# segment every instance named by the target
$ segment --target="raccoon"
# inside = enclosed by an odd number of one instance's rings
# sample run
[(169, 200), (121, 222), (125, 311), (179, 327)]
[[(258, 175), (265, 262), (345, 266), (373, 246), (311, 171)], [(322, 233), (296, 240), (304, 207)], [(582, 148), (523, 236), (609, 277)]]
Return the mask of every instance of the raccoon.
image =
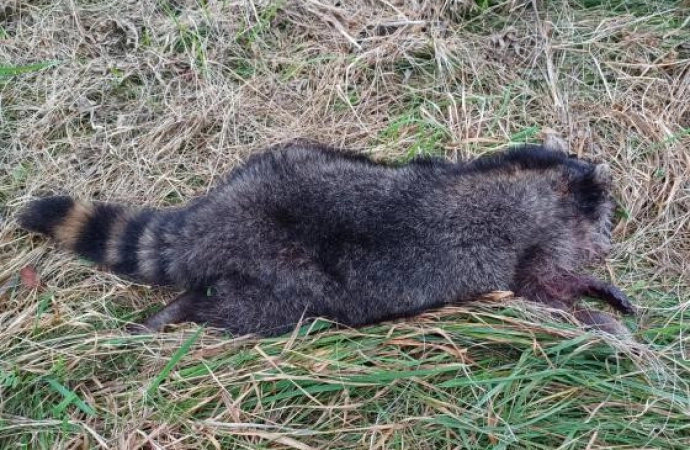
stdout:
[(449, 304), (468, 301), (495, 290), (509, 290), (527, 299), (579, 314), (585, 322), (604, 330), (610, 324), (605, 313), (573, 308), (583, 296), (598, 298), (624, 314), (635, 313), (627, 296), (617, 288), (579, 270), (605, 256), (609, 250), (613, 202), (608, 168), (541, 145), (525, 145), (460, 163), (439, 159), (419, 159), (403, 165), (383, 164), (353, 152), (298, 140), (259, 153), (231, 172), (207, 195), (194, 199), (185, 207), (165, 209), (139, 208), (110, 203), (84, 202), (65, 196), (46, 197), (31, 202), (17, 218), (22, 228), (49, 236), (68, 249), (136, 282), (176, 287), (184, 292), (166, 307), (143, 322), (139, 331), (159, 331), (169, 324), (192, 322), (222, 328), (236, 335), (253, 334), (268, 336), (285, 333), (301, 322), (321, 317), (352, 327), (410, 316)]

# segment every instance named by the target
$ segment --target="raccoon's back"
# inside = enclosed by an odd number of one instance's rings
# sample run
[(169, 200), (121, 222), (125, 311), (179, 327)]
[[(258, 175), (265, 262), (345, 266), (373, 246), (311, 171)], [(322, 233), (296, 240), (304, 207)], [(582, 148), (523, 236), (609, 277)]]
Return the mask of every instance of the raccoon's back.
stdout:
[(456, 289), (471, 295), (491, 285), (505, 286), (516, 259), (516, 246), (521, 246), (523, 219), (518, 202), (503, 195), (486, 196), (490, 186), (481, 187), (482, 178), (467, 181), (473, 188), (458, 198), (458, 167), (450, 163), (416, 163), (401, 167), (382, 166), (360, 158), (302, 149), (263, 154), (235, 173), (191, 214), (185, 238), (179, 243), (189, 261), (196, 260), (191, 269), (201, 273), (204, 279), (241, 273), (263, 278), (272, 283), (282, 276), (290, 277), (297, 273), (325, 273), (345, 287), (364, 293), (386, 288), (390, 295), (423, 296), (430, 289)]

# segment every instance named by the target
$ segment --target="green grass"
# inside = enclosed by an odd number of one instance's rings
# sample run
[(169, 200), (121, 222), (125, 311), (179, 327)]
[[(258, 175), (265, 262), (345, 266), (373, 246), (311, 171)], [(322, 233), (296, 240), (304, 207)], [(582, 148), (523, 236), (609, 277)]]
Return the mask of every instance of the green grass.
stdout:
[(380, 134), (378, 138), (378, 142), (399, 142), (405, 139), (411, 140), (411, 145), (404, 155), (398, 160), (403, 163), (408, 162), (414, 158), (425, 157), (434, 157), (443, 156), (445, 152), (443, 145), (450, 137), (450, 133), (444, 125), (427, 116), (425, 116), (423, 106), (419, 106), (395, 118)]
[[(23, 340), (0, 354), (2, 361), (26, 361), (39, 345), (59, 349), (64, 356), (55, 377), (33, 377), (27, 368), (3, 369), (4, 418), (22, 416), (47, 443), (36, 446), (41, 449), (84, 433), (89, 416), (108, 423), (126, 411), (111, 411), (108, 405), (127, 399), (126, 409), (146, 408), (149, 420), (201, 426), (220, 421), (236, 422), (235, 413), (244, 424), (238, 428), (214, 428), (215, 437), (226, 446), (239, 445), (246, 435), (260, 436), (266, 433), (333, 448), (360, 448), (362, 442), (385, 440), (387, 448), (408, 448), (414, 442), (438, 449), (461, 444), (470, 448), (556, 448), (581, 448), (594, 437), (608, 445), (635, 448), (686, 448), (690, 439), (688, 380), (690, 364), (656, 357), (654, 346), (633, 348), (580, 332), (568, 326), (534, 326), (522, 316), (522, 309), (477, 308), (444, 314), (441, 328), (428, 319), (423, 325), (375, 326), (357, 333), (324, 330), (295, 339), (277, 338), (233, 347), (220, 336), (201, 337), (202, 329), (181, 337), (181, 345), (159, 358), (145, 352), (159, 341), (146, 337), (72, 335), (45, 340)], [(100, 364), (114, 374), (124, 365), (138, 368), (124, 379), (112, 379), (122, 390), (91, 387), (93, 376), (104, 376)], [(688, 333), (686, 320), (653, 330), (658, 334)], [(16, 427), (0, 431), (0, 442), (14, 442)], [(75, 371), (65, 369), (77, 361), (90, 361), (91, 368)], [(113, 362), (126, 353), (140, 357), (105, 366), (105, 358)], [(62, 427), (56, 425), (67, 417), (76, 418)], [(83, 397), (82, 388), (90, 392), (88, 401)], [(256, 422), (258, 415), (271, 420)], [(32, 364), (51, 364), (33, 359)], [(230, 399), (233, 407), (221, 406)], [(131, 389), (140, 384), (148, 389)]]
[(45, 62), (41, 62), (29, 64), (17, 65), (12, 65), (0, 64), (0, 79), (4, 77), (10, 77), (19, 75), (29, 73), (40, 71), (47, 68), (52, 67), (60, 63), (59, 61), (49, 61)]

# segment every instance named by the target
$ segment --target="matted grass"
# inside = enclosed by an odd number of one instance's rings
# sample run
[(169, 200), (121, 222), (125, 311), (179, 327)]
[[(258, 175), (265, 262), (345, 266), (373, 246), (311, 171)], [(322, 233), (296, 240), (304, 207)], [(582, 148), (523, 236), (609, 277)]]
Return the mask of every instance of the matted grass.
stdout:
[[(483, 448), (584, 449), (631, 448), (685, 449), (690, 447), (690, 319), (690, 6), (687, 2), (600, 0), (563, 1), (228, 1), (67, 1), (12, 2), (0, 11), (0, 448), (247, 449), (436, 449)], [(423, 153), (458, 159), (488, 152), (515, 142), (536, 141), (554, 130), (562, 135), (573, 152), (609, 162), (615, 175), (619, 208), (614, 251), (601, 273), (624, 289), (641, 309), (638, 318), (626, 320), (635, 342), (587, 332), (568, 320), (554, 321), (547, 312), (515, 299), (498, 298), (360, 330), (336, 330), (321, 322), (284, 337), (264, 340), (232, 337), (190, 326), (156, 336), (128, 336), (121, 326), (162, 305), (173, 293), (127, 283), (18, 230), (12, 216), (31, 196), (51, 192), (157, 206), (178, 204), (211, 187), (218, 176), (265, 146), (300, 136), (363, 150), (376, 158), (402, 161)]]

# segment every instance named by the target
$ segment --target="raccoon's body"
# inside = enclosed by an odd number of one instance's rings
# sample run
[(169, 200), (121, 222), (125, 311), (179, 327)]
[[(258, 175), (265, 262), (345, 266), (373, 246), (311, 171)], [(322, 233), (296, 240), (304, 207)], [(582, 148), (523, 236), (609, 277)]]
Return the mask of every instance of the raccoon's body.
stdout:
[(156, 210), (131, 208), (107, 203), (81, 203), (67, 197), (50, 197), (31, 202), (18, 221), (26, 229), (49, 235), (68, 248), (127, 277), (145, 283), (175, 286), (186, 292), (144, 324), (154, 331), (169, 323), (190, 321), (224, 328), (236, 334), (255, 333), (270, 335), (285, 332), (303, 320), (323, 316), (351, 327), (414, 314), (451, 303), (466, 301), (495, 290), (510, 290), (529, 299), (568, 309), (583, 295), (600, 297), (625, 313), (633, 309), (621, 291), (594, 278), (576, 273), (579, 268), (608, 252), (611, 214), (610, 179), (604, 165), (595, 165), (540, 146), (525, 146), (461, 164), (429, 159), (395, 167), (376, 163), (362, 156), (297, 141), (256, 155), (234, 171), (216, 188), (182, 208)]

